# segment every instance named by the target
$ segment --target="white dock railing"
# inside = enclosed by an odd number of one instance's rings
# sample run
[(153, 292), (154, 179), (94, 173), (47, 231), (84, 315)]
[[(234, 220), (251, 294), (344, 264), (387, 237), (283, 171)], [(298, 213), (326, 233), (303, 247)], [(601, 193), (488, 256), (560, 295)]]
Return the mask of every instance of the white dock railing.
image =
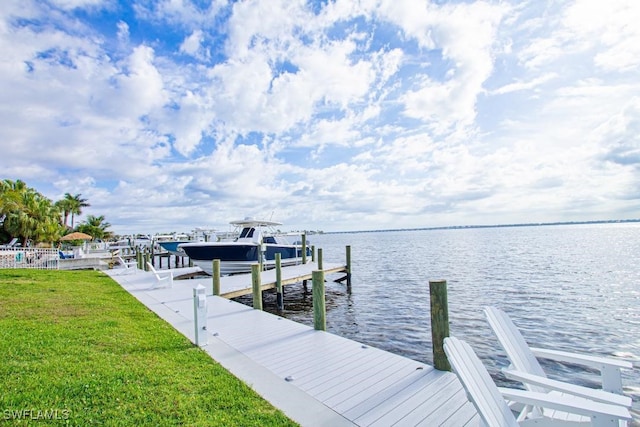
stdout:
[(58, 270), (59, 253), (57, 249), (33, 248), (11, 248), (9, 249), (0, 249), (0, 269), (13, 268), (48, 269)]

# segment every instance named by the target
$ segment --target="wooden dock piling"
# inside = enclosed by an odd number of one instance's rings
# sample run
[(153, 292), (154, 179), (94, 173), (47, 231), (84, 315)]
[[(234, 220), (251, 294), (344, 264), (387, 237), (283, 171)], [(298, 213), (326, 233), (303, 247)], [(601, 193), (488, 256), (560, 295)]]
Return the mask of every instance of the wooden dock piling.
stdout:
[(280, 252), (275, 254), (276, 272), (276, 294), (277, 306), (278, 310), (284, 310), (283, 290), (282, 277), (281, 256)]
[(219, 259), (215, 259), (211, 262), (213, 262), (212, 269), (213, 269), (212, 273), (212, 281), (213, 279), (212, 288), (212, 294), (216, 296), (220, 296), (220, 261)]
[(326, 313), (325, 296), (324, 273), (322, 270), (316, 270), (312, 272), (312, 296), (314, 312), (314, 329), (319, 330), (326, 331)]
[(254, 309), (263, 310), (262, 297), (261, 283), (260, 268), (260, 264), (252, 264), (251, 269), (252, 267), (252, 273), (253, 307)]
[(451, 371), (451, 367), (444, 351), (444, 338), (449, 336), (448, 302), (447, 295), (447, 285), (446, 280), (437, 280), (433, 281), (429, 281), (430, 295), (431, 321), (432, 341), (433, 351), (434, 367), (439, 370), (444, 371)]
[(306, 233), (303, 233), (302, 236), (302, 263), (305, 264), (306, 264), (307, 260), (306, 247)]
[(351, 292), (351, 246), (347, 244), (346, 249), (346, 266), (347, 274), (346, 272), (347, 282), (347, 291), (349, 295)]
[(318, 248), (317, 259), (318, 269), (321, 270), (323, 269), (323, 252), (322, 248)]

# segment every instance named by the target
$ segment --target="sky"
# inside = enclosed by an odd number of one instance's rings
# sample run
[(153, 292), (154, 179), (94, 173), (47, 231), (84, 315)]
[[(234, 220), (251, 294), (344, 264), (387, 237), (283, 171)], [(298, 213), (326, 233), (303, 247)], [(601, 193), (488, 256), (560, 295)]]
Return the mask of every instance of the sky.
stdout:
[(429, 1), (425, 0), (242, 0), (2, 0), (0, 15), (0, 179), (21, 180), (55, 202), (67, 193), (79, 194), (91, 204), (75, 222), (103, 214), (115, 234), (182, 232), (201, 226), (226, 230), (230, 221), (250, 217), (283, 222), (282, 230), (348, 231), (405, 228), (640, 218), (640, 1), (634, 0)]

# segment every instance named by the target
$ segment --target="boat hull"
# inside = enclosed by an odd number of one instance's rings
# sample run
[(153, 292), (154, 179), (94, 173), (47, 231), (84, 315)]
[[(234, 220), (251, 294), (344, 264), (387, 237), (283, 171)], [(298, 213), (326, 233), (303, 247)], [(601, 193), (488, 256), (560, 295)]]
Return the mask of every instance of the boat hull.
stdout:
[(181, 256), (181, 257), (186, 256), (186, 254), (182, 249), (178, 247), (179, 245), (184, 243), (188, 243), (190, 241), (162, 241), (157, 243), (168, 252), (172, 254), (172, 255)]
[[(225, 275), (251, 272), (251, 265), (262, 262), (264, 269), (275, 268), (275, 254), (280, 253), (282, 266), (301, 264), (302, 260), (301, 245), (286, 245), (264, 244), (265, 251), (261, 254), (260, 245), (253, 243), (230, 242), (226, 243), (216, 242), (212, 243), (197, 243), (183, 244), (179, 246), (195, 264), (208, 274), (213, 274), (213, 259), (220, 259), (221, 274)], [(310, 255), (308, 248), (306, 253)]]

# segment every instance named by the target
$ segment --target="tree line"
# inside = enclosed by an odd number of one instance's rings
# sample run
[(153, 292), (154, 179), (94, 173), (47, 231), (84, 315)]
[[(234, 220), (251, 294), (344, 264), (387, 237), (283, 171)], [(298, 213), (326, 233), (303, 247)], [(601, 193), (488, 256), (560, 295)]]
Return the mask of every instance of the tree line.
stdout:
[(108, 229), (111, 225), (105, 221), (105, 217), (88, 215), (85, 221), (75, 226), (74, 222), (77, 215), (81, 215), (82, 209), (91, 205), (79, 194), (65, 193), (64, 198), (54, 202), (27, 185), (24, 181), (5, 179), (0, 182), (0, 242), (6, 242), (17, 237), (22, 245), (44, 243), (54, 243), (59, 241), (62, 236), (74, 231), (85, 233), (96, 239), (108, 239), (114, 236)]

